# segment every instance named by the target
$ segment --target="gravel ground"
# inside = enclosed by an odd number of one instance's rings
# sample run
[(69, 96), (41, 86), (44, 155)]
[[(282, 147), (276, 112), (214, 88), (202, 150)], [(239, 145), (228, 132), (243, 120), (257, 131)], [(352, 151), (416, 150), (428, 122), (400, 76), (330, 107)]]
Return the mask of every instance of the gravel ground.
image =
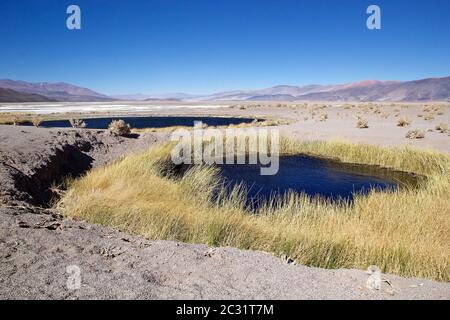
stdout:
[[(0, 299), (231, 299), (450, 299), (450, 284), (388, 275), (381, 275), (384, 280), (379, 291), (366, 288), (366, 282), (369, 276), (365, 271), (344, 269), (330, 270), (289, 264), (268, 253), (240, 250), (233, 248), (213, 248), (199, 244), (187, 244), (168, 241), (151, 241), (108, 228), (66, 219), (53, 209), (46, 208), (47, 201), (55, 194), (49, 194), (48, 188), (56, 177), (70, 173), (75, 176), (93, 167), (113, 161), (127, 153), (144, 149), (165, 137), (154, 134), (146, 134), (131, 138), (116, 138), (96, 130), (54, 130), (26, 127), (0, 126)], [(74, 271), (80, 271), (80, 287), (75, 289), (78, 278), (74, 278)]]
[[(151, 241), (107, 228), (65, 219), (51, 210), (39, 210), (2, 208), (0, 212), (0, 297), (6, 299), (224, 299), (450, 299), (450, 285), (417, 279), (407, 279), (391, 275), (383, 275), (393, 286), (383, 282), (381, 290), (370, 290), (365, 287), (368, 275), (362, 270), (330, 270), (287, 264), (270, 254), (253, 251), (245, 251), (232, 248), (210, 248), (205, 245), (180, 243), (168, 241)], [(69, 289), (67, 285), (71, 275), (66, 269), (70, 266), (80, 267), (81, 287), (76, 290)]]

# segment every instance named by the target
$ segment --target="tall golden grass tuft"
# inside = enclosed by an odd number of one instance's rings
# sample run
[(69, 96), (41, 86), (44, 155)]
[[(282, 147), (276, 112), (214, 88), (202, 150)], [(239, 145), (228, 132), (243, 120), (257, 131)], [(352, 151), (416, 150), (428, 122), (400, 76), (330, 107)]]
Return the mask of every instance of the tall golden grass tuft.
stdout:
[(118, 162), (102, 168), (95, 169), (73, 183), (57, 206), (69, 217), (118, 228), (125, 231), (142, 235), (150, 239), (165, 239), (219, 246), (230, 246), (246, 249), (261, 250), (277, 254), (283, 252), (305, 265), (327, 268), (366, 268), (370, 265), (377, 265), (385, 272), (406, 276), (413, 276), (445, 281), (450, 281), (450, 205), (448, 198), (450, 191), (450, 156), (429, 151), (422, 151), (410, 148), (394, 149), (340, 142), (300, 142), (282, 139), (281, 153), (292, 154), (304, 154), (332, 158), (347, 162), (377, 165), (427, 176), (418, 189), (407, 188), (387, 191), (373, 191), (367, 196), (356, 195), (353, 204), (342, 202), (333, 203), (319, 198), (311, 198), (304, 194), (294, 193), (287, 194), (279, 201), (267, 203), (261, 206), (257, 214), (245, 210), (246, 191), (242, 186), (237, 186), (229, 193), (222, 188), (217, 169), (210, 166), (201, 166), (193, 168), (180, 179), (171, 178), (164, 174), (171, 148), (170, 143), (155, 147), (146, 152), (129, 156)]

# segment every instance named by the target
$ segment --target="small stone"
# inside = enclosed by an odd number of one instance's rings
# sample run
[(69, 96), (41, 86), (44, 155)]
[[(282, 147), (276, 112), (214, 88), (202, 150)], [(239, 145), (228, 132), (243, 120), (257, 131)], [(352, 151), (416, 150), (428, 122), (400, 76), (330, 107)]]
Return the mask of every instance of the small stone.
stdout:
[(18, 223), (18, 226), (21, 228), (30, 228), (30, 225), (25, 222), (21, 221)]
[(213, 248), (212, 248), (208, 250), (203, 253), (205, 255), (203, 256), (211, 257), (213, 256), (216, 250)]

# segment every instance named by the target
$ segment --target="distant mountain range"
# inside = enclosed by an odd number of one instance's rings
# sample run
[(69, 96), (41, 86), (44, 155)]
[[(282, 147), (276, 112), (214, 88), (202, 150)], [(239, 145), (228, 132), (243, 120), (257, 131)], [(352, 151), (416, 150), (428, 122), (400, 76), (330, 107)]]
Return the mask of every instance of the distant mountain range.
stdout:
[(0, 102), (41, 102), (56, 101), (51, 99), (47, 97), (41, 95), (15, 91), (15, 90), (3, 88), (0, 88)]
[(148, 95), (118, 96), (118, 98), (145, 100), (149, 101), (156, 100), (204, 101), (318, 101), (351, 101), (355, 102), (382, 101), (450, 101), (450, 77), (443, 78), (433, 78), (411, 81), (385, 81), (369, 80), (365, 81), (334, 85), (310, 85), (302, 86), (280, 85), (268, 88), (257, 90), (238, 90), (221, 92), (209, 95), (191, 95), (184, 93), (167, 94), (157, 95)]
[(240, 90), (221, 92), (208, 95), (193, 95), (185, 93), (149, 94), (137, 94), (119, 95), (111, 97), (98, 93), (92, 90), (65, 83), (50, 83), (46, 82), (36, 83), (30, 83), (22, 81), (6, 80), (0, 80), (0, 102), (80, 101), (78, 102), (91, 101), (133, 100), (148, 101), (164, 100), (169, 101), (229, 101), (233, 100), (242, 101), (338, 101), (347, 102), (392, 101), (400, 102), (429, 101), (450, 101), (450, 77), (433, 78), (411, 81), (382, 81), (372, 80), (336, 85), (311, 85), (301, 86), (281, 85), (259, 90)]
[(0, 81), (0, 88), (12, 90), (19, 93), (15, 96), (13, 92), (4, 93), (0, 93), (0, 101), (5, 102), (34, 102), (39, 98), (39, 102), (48, 101), (60, 101), (83, 102), (106, 101), (111, 101), (115, 99), (86, 88), (81, 87), (61, 82), (55, 83), (44, 82), (34, 83), (5, 79)]
[(258, 101), (353, 101), (357, 102), (376, 101), (450, 101), (450, 77), (443, 78), (434, 78), (412, 81), (380, 81), (372, 80), (336, 85), (318, 85), (294, 86), (282, 85), (260, 90), (238, 91), (223, 92), (198, 98), (201, 100), (235, 100)]

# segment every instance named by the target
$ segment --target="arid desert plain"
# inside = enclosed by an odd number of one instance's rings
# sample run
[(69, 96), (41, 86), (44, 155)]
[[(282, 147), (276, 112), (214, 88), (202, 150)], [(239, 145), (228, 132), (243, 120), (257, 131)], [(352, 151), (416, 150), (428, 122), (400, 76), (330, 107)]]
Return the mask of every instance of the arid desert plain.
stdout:
[[(424, 103), (250, 102), (223, 101), (210, 103), (138, 102), (122, 102), (106, 103), (42, 103), (0, 104), (0, 298), (73, 299), (77, 298), (178, 299), (450, 299), (449, 225), (448, 168), (450, 153), (450, 103)], [(280, 129), (281, 136), (295, 144), (299, 153), (336, 158), (341, 161), (372, 164), (411, 172), (441, 181), (423, 187), (423, 190), (376, 194), (357, 200), (352, 207), (308, 203), (309, 210), (323, 210), (327, 218), (312, 218), (311, 213), (293, 219), (287, 212), (282, 218), (244, 215), (239, 207), (228, 208), (231, 217), (221, 217), (219, 208), (208, 206), (194, 195), (178, 195), (179, 185), (150, 174), (151, 181), (142, 181), (141, 188), (161, 183), (160, 190), (168, 190), (176, 200), (186, 200), (186, 209), (157, 200), (140, 205), (141, 201), (167, 196), (149, 193), (142, 199), (137, 198), (125, 209), (110, 208), (108, 204), (138, 193), (126, 180), (114, 181), (106, 177), (112, 169), (120, 176), (128, 161), (138, 163), (142, 154), (167, 142), (171, 129), (133, 129), (128, 136), (110, 135), (107, 130), (68, 128), (42, 128), (38, 123), (45, 120), (115, 116), (125, 118), (131, 116), (170, 116), (239, 117), (264, 119), (260, 124), (251, 123), (242, 127), (261, 126)], [(431, 236), (427, 229), (434, 222), (428, 216), (416, 226), (405, 225), (415, 220), (402, 205), (414, 198), (422, 199), (418, 210), (440, 210)], [(373, 231), (361, 227), (368, 217), (354, 218), (355, 212), (379, 212), (381, 216), (394, 213), (395, 208), (384, 206), (388, 202), (399, 205), (399, 217), (387, 221), (373, 216)], [(67, 268), (75, 265), (81, 269), (81, 288), (72, 291), (67, 283)], [(368, 279), (372, 274), (366, 270), (372, 263), (383, 270), (381, 288), (369, 288)], [(164, 220), (173, 230), (152, 230), (159, 225), (143, 225), (145, 215)], [(330, 226), (321, 236), (313, 235), (319, 222)], [(233, 227), (249, 236), (248, 241), (233, 235)], [(159, 210), (145, 211), (154, 204), (169, 214), (165, 217)], [(210, 230), (208, 234), (190, 232), (200, 227)], [(374, 238), (373, 243), (359, 238), (362, 233)], [(392, 262), (380, 265), (387, 255), (393, 256)], [(313, 249), (321, 259), (310, 259)], [(314, 143), (324, 143), (319, 152)], [(403, 267), (393, 261), (403, 259)], [(279, 229), (266, 227), (271, 222)], [(387, 241), (381, 242), (385, 230)], [(426, 234), (423, 239), (411, 240)], [(38, 118), (35, 126), (29, 125)], [(69, 176), (76, 180), (67, 182)]]

